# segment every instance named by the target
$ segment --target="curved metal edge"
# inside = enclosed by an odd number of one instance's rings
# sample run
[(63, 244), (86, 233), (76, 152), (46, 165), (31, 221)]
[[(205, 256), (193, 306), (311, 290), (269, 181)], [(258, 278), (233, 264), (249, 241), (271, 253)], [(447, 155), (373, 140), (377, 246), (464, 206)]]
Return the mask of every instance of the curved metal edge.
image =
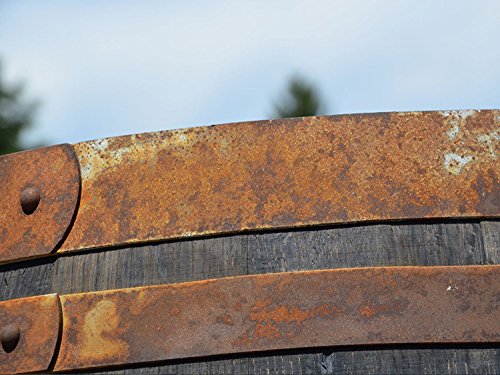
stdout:
[[(14, 350), (7, 353), (0, 344), (0, 374), (16, 374), (32, 372), (47, 371), (55, 354), (60, 334), (61, 322), (62, 318), (59, 297), (55, 294), (31, 297), (8, 301), (0, 302), (0, 332), (7, 326), (16, 326), (19, 331), (19, 340)], [(3, 340), (0, 333), (0, 341)]]
[[(46, 148), (0, 157), (0, 263), (47, 255), (54, 251), (64, 252), (155, 241), (260, 230), (351, 223), (422, 219), (463, 218), (491, 218), (500, 216), (500, 156), (497, 151), (500, 135), (500, 110), (456, 111), (393, 113), (316, 117), (241, 123), (135, 135)], [(40, 206), (32, 215), (25, 215), (19, 203), (19, 195), (28, 187), (39, 188), (42, 194)]]
[(144, 287), (61, 296), (63, 316), (63, 330), (59, 355), (55, 364), (55, 371), (72, 370), (194, 357), (298, 348), (383, 344), (432, 343), (500, 343), (500, 326), (498, 298), (500, 291), (500, 266), (449, 266), (445, 267), (398, 267), (343, 269), (245, 276), (168, 285)]
[[(80, 195), (80, 170), (78, 161), (72, 147), (67, 145), (62, 145), (47, 147), (0, 157), (0, 263), (8, 262), (47, 255), (54, 251), (64, 238), (75, 216)], [(32, 196), (28, 196), (28, 203), (34, 207), (33, 212), (25, 212), (23, 194), (30, 191)]]
[(223, 125), (127, 136), (73, 144), (82, 172), (82, 190), (80, 208), (73, 228), (59, 252), (63, 252), (145, 242), (247, 231), (357, 222), (438, 218), (488, 218), (500, 216), (500, 156), (497, 151), (500, 131), (500, 111), (458, 111), (391, 113), (300, 118)]

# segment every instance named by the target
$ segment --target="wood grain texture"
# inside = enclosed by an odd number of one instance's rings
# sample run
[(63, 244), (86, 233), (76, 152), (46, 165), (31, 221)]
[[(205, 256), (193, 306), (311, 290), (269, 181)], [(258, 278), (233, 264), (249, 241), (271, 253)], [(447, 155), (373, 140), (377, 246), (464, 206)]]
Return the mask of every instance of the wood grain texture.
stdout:
[[(331, 268), (397, 265), (446, 265), (499, 264), (499, 222), (460, 221), (444, 223), (363, 225), (277, 232), (253, 233), (152, 244), (132, 248), (110, 249), (0, 266), (0, 300), (50, 293), (68, 294), (80, 292), (189, 281), (238, 275)], [(434, 348), (370, 348), (361, 350), (329, 349), (275, 353), (264, 353), (243, 358), (239, 357), (206, 359), (145, 365), (133, 368), (91, 372), (97, 374), (323, 374), (498, 374), (500, 370), (500, 349), (480, 347)]]
[(335, 352), (323, 357), (323, 374), (356, 375), (399, 374), (403, 375), (426, 374), (499, 374), (500, 358), (498, 349), (410, 349), (408, 350), (386, 350), (378, 351), (370, 350)]
[(486, 264), (484, 248), (481, 238), (481, 228), (479, 223), (447, 223), (449, 224), (391, 225), (357, 226), (314, 231), (299, 231), (284, 233), (272, 233), (249, 236), (249, 258), (248, 267), (249, 273), (260, 273), (294, 271), (328, 268), (365, 267), (373, 266), (444, 265)]
[(486, 262), (490, 264), (496, 264), (500, 263), (500, 221), (485, 221), (481, 223), (482, 236), (484, 244)]
[(377, 375), (381, 374), (402, 375), (437, 374), (453, 375), (466, 374), (470, 375), (477, 374), (499, 374), (500, 358), (499, 350), (494, 348), (486, 349), (447, 349), (443, 348), (437, 349), (394, 349), (379, 348), (368, 350), (344, 351), (277, 355), (271, 356), (254, 356), (247, 358), (219, 359), (207, 361), (193, 361), (189, 363), (169, 364), (158, 364), (154, 366), (107, 370), (95, 370), (91, 372), (78, 372), (95, 375), (128, 375), (135, 374), (144, 375), (205, 374), (230, 375), (270, 374), (323, 375)]

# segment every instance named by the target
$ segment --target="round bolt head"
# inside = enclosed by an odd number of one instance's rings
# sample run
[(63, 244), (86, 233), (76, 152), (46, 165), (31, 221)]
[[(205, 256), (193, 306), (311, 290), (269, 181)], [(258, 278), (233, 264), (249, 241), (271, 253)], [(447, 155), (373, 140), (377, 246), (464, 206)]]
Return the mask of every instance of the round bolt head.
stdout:
[(25, 189), (21, 192), (20, 201), (23, 211), (27, 215), (32, 214), (37, 208), (40, 201), (40, 193), (38, 189), (31, 187)]
[(0, 333), (0, 342), (3, 349), (6, 353), (12, 352), (16, 347), (19, 341), (20, 336), (20, 332), (19, 327), (15, 324), (9, 324), (3, 328)]

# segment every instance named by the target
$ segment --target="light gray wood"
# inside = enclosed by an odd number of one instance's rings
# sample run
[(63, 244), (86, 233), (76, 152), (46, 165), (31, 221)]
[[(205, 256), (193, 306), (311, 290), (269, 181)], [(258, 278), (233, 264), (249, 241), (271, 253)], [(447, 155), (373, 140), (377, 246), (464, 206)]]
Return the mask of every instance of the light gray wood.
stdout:
[(496, 264), (500, 263), (500, 222), (496, 221), (483, 221), (481, 224), (482, 234), (484, 245), (485, 250), (486, 262), (490, 264)]

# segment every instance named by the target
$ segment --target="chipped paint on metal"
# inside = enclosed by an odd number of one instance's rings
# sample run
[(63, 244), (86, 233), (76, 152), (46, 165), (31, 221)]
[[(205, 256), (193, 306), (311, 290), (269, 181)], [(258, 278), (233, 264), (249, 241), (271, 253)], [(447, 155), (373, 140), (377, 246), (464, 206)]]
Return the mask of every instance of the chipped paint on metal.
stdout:
[(500, 140), (500, 128), (497, 129), (488, 134), (482, 134), (476, 137), (478, 142), (486, 145), (488, 149), (490, 155), (493, 160), (497, 160), (497, 145)]
[(59, 334), (61, 319), (61, 313), (58, 296), (53, 294), (49, 295), (32, 297), (0, 302), (0, 330), (9, 324), (14, 324), (19, 328), (20, 336), (18, 344), (13, 351), (6, 353), (0, 345), (0, 374), (16, 374), (46, 371), (49, 367), (55, 352)]
[(461, 156), (453, 153), (449, 153), (444, 155), (445, 156), (444, 165), (446, 170), (451, 173), (455, 175), (457, 175), (461, 173), (463, 167), (474, 159), (473, 158), (472, 156)]
[[(496, 150), (498, 139), (498, 132), (500, 128), (495, 129), (498, 121), (498, 116), (493, 116), (491, 124), (492, 126), (488, 129), (475, 128), (467, 125), (470, 118), (472, 121), (479, 111), (467, 110), (469, 111), (446, 111), (441, 113), (449, 120), (450, 128), (445, 132), (451, 142), (447, 147), (444, 153), (444, 169), (449, 173), (456, 176), (462, 173), (467, 164), (480, 162), (484, 162), (488, 156), (493, 160), (497, 159)], [(490, 132), (483, 132), (492, 128)]]
[(446, 111), (349, 115), (276, 120), (223, 125), (135, 135), (81, 143), (73, 145), (82, 170), (82, 190), (79, 211), (73, 227), (59, 252), (178, 238), (245, 231), (369, 221), (433, 218), (496, 217), (500, 211), (498, 181), (500, 169), (492, 153), (499, 126), (498, 111)]
[(451, 343), (498, 343), (500, 339), (500, 320), (498, 316), (498, 296), (500, 292), (500, 266), (454, 266), (450, 267), (394, 267), (343, 269), (244, 276), (159, 286), (153, 286), (61, 296), (63, 316), (63, 330), (59, 355), (55, 364), (55, 371), (80, 370), (88, 368), (217, 355), (298, 348), (348, 346), (353, 345)]
[(448, 136), (450, 140), (451, 140), (455, 139), (458, 134), (460, 130), (460, 128), (457, 122), (452, 122), (452, 128), (447, 131)]
[[(81, 143), (74, 146), (78, 151), (82, 173), (82, 179), (88, 181), (97, 178), (110, 167), (110, 162), (128, 164), (136, 162), (148, 162), (154, 165), (158, 158), (158, 154), (163, 151), (171, 151), (181, 155), (183, 151), (188, 151), (193, 144), (199, 140), (190, 129), (168, 131), (170, 136), (164, 137), (150, 137), (147, 135), (158, 135), (162, 133), (141, 134), (122, 137), (103, 139)], [(226, 140), (220, 140), (221, 143), (227, 146)]]
[(447, 130), (447, 134), (450, 140), (454, 140), (460, 132), (460, 128), (464, 121), (469, 117), (475, 115), (477, 111), (473, 110), (459, 110), (457, 111), (442, 111), (443, 116), (450, 117), (449, 123), (450, 121), (451, 128)]

